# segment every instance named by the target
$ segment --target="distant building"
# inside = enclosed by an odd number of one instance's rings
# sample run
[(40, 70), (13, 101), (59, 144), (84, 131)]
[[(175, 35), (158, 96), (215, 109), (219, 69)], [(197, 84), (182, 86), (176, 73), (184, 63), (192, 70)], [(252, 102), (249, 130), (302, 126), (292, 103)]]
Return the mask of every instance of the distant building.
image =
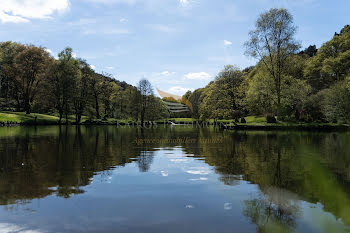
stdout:
[[(164, 101), (162, 102), (166, 105), (170, 112), (175, 113), (182, 112), (186, 112), (190, 111), (188, 107), (185, 104), (172, 102), (162, 100)], [(175, 95), (159, 90), (157, 87), (156, 89), (158, 93), (161, 97), (162, 98), (172, 98), (178, 101), (179, 101), (183, 98), (180, 96)]]
[(162, 91), (157, 88), (156, 89), (157, 91), (161, 97), (162, 98), (171, 98), (169, 97), (176, 99), (174, 100), (180, 101), (182, 98), (183, 97), (175, 95), (165, 92)]

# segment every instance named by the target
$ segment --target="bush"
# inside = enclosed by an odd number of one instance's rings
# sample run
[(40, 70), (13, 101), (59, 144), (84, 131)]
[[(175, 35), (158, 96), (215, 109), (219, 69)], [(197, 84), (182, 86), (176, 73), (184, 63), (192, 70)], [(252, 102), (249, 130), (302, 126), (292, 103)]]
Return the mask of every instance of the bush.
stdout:
[(246, 121), (244, 117), (241, 118), (241, 123), (244, 124), (246, 123)]
[(277, 123), (277, 121), (274, 115), (267, 115), (266, 118), (266, 122), (269, 123)]

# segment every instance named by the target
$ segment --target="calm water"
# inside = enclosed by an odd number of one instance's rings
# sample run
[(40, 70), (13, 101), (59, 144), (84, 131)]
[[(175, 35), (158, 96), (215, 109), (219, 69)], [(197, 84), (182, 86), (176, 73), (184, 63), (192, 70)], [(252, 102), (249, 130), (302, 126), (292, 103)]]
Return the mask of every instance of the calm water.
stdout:
[(147, 232), (151, 233), (230, 232), (350, 232), (350, 133), (265, 132), (224, 132), (213, 129), (197, 129), (183, 127), (148, 129), (105, 127), (56, 127), (22, 127), (0, 128), (0, 232)]

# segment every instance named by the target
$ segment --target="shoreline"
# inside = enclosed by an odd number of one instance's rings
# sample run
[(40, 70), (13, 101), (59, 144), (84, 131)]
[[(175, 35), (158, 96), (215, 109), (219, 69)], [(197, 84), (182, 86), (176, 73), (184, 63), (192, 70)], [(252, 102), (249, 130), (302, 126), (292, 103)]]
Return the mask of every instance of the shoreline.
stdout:
[[(272, 124), (268, 125), (250, 124), (246, 124), (228, 125), (224, 123), (220, 122), (216, 124), (209, 122), (204, 122), (194, 121), (190, 122), (180, 121), (176, 121), (176, 124), (172, 127), (181, 126), (190, 126), (199, 128), (212, 127), (216, 127), (222, 130), (234, 131), (237, 130), (245, 130), (268, 131), (279, 131), (277, 130), (285, 131), (289, 130), (308, 131), (350, 131), (350, 125), (344, 125), (318, 124), (312, 123), (308, 124), (303, 123), (299, 124), (287, 125)], [(64, 123), (59, 124), (58, 122), (0, 122), (0, 127), (30, 126), (93, 126), (121, 126), (138, 127), (142, 127), (140, 123), (136, 122), (121, 120), (121, 121), (110, 122), (108, 121), (95, 121), (83, 122), (79, 124), (73, 123), (68, 124)], [(172, 126), (172, 121), (155, 121), (153, 122), (145, 122), (144, 128), (151, 128), (156, 127), (160, 125), (167, 125)]]

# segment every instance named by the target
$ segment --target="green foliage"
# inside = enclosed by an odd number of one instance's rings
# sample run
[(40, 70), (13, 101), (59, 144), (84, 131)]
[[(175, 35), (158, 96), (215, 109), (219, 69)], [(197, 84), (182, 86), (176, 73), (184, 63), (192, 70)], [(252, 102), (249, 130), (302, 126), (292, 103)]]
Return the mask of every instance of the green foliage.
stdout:
[(350, 30), (344, 30), (348, 27), (344, 27), (344, 28), (340, 34), (336, 34), (331, 40), (323, 44), (321, 48), (318, 50), (317, 55), (313, 57), (307, 62), (304, 73), (305, 76), (308, 80), (313, 89), (313, 93), (329, 87), (338, 81), (342, 81), (350, 72)]
[(328, 121), (333, 122), (339, 122), (337, 121), (348, 123), (350, 120), (350, 91), (348, 87), (349, 87), (349, 79), (346, 80), (341, 82), (337, 83), (330, 88), (325, 91), (324, 107), (323, 110), (325, 116)]
[(289, 57), (297, 52), (300, 47), (299, 43), (293, 38), (296, 32), (296, 28), (293, 24), (293, 16), (285, 9), (279, 9), (273, 8), (268, 11), (261, 14), (256, 22), (256, 28), (249, 33), (250, 39), (246, 43), (246, 53), (254, 58), (258, 58), (265, 67), (270, 76), (272, 77), (275, 90), (277, 106), (277, 116), (280, 117), (281, 101), (282, 83), (283, 74), (285, 74)]
[(229, 65), (230, 66), (225, 66), (224, 70), (219, 73), (214, 82), (210, 83), (204, 90), (203, 95), (203, 101), (200, 105), (199, 109), (200, 117), (203, 119), (238, 119), (243, 114), (237, 114), (237, 112), (243, 112), (243, 99), (244, 93), (241, 86), (243, 82), (245, 73), (241, 71), (237, 68), (233, 66)]

